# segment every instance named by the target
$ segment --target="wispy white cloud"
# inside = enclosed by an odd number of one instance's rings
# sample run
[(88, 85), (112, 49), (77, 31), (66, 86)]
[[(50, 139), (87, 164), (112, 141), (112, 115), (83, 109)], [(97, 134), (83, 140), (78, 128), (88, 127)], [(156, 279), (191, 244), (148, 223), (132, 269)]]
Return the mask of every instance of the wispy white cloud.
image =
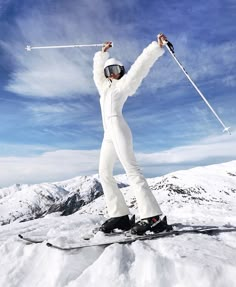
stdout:
[[(102, 137), (102, 121), (98, 102), (95, 106), (92, 98), (88, 101), (78, 101), (74, 100), (73, 102), (60, 102), (48, 104), (44, 103), (26, 105), (26, 109), (34, 125), (40, 127), (41, 132), (45, 133), (45, 136), (50, 135), (56, 138), (64, 139), (67, 143), (68, 148), (73, 148), (86, 145), (85, 142), (88, 141), (87, 146), (91, 146), (91, 142), (94, 147), (100, 145), (97, 141), (97, 136)], [(60, 142), (58, 144), (60, 147)]]
[[(86, 94), (96, 93), (92, 78), (92, 61), (94, 48), (85, 48), (78, 50), (73, 49), (64, 51), (60, 50), (46, 51), (35, 50), (29, 53), (24, 50), (26, 44), (38, 45), (71, 44), (78, 42), (82, 43), (101, 42), (108, 40), (115, 40), (115, 46), (111, 53), (115, 56), (121, 58), (128, 68), (146, 45), (143, 39), (135, 38), (137, 34), (137, 23), (121, 23), (114, 25), (114, 16), (111, 12), (111, 7), (104, 1), (88, 2), (84, 1), (73, 1), (73, 5), (66, 5), (66, 9), (61, 9), (55, 14), (48, 16), (45, 12), (45, 7), (31, 11), (23, 18), (19, 18), (17, 22), (20, 35), (16, 36), (12, 31), (12, 39), (7, 43), (2, 44), (15, 60), (15, 68), (6, 88), (9, 91), (26, 96), (49, 97), (71, 97)], [(182, 33), (177, 38), (174, 34), (172, 40), (175, 46), (177, 55), (186, 67), (190, 74), (196, 79), (203, 79), (207, 76), (223, 75), (222, 67), (235, 67), (235, 57), (233, 57), (236, 43), (231, 41), (214, 45), (201, 41), (195, 48), (186, 34)], [(172, 59), (165, 56), (154, 68), (149, 78), (148, 87), (154, 90), (181, 82), (184, 77), (182, 72)], [(221, 80), (226, 84), (233, 83), (229, 79), (229, 75), (225, 73)], [(136, 3), (126, 3), (128, 8)], [(155, 34), (151, 40), (155, 40)]]
[[(45, 144), (41, 145), (23, 144), (18, 144), (6, 143), (0, 142), (0, 158), (5, 158), (14, 157), (25, 156), (29, 157), (34, 156), (37, 154), (41, 154), (47, 152), (55, 150), (55, 148)], [(3, 165), (2, 170), (4, 170), (5, 169)], [(1, 170), (0, 172), (1, 174)]]
[(79, 175), (93, 174), (97, 173), (98, 160), (100, 152), (92, 150), (88, 151), (76, 150), (57, 150), (59, 151), (46, 152), (39, 156), (29, 157), (0, 157), (0, 186), (7, 186), (16, 183), (35, 183), (61, 180), (70, 178)]
[[(88, 48), (84, 48), (80, 50), (70, 49), (66, 51), (58, 50), (48, 50), (27, 52), (23, 49), (27, 44), (38, 45), (73, 44), (77, 42), (86, 43), (90, 43), (94, 39), (89, 36), (91, 33), (92, 25), (91, 20), (87, 20), (87, 13), (83, 13), (85, 8), (92, 13), (92, 5), (86, 5), (85, 1), (81, 1), (80, 6), (78, 2), (74, 9), (65, 10), (61, 9), (56, 13), (48, 17), (46, 10), (46, 6), (37, 10), (37, 6), (27, 13), (24, 18), (19, 18), (17, 22), (17, 33), (11, 30), (11, 36), (7, 42), (1, 44), (14, 60), (14, 70), (10, 76), (10, 80), (6, 88), (9, 91), (26, 96), (49, 97), (69, 97), (78, 96), (78, 94), (90, 94), (95, 92), (95, 89), (92, 78), (92, 61), (94, 49)], [(103, 17), (103, 13), (98, 13), (99, 17)], [(101, 36), (100, 41), (104, 41), (103, 37)], [(66, 18), (66, 22), (61, 20)], [(86, 26), (86, 32), (83, 31)]]
[[(25, 55), (20, 55), (17, 60), (18, 67), (15, 72), (12, 73), (11, 78), (6, 88), (9, 91), (26, 96), (49, 97), (47, 98), (56, 97), (75, 97), (79, 94), (90, 94), (95, 92), (95, 88), (92, 80), (91, 71), (91, 61), (89, 62), (81, 58), (79, 54), (71, 56), (70, 54), (66, 55), (57, 51), (51, 52), (37, 52), (34, 54), (28, 54), (22, 50), (21, 53)], [(17, 54), (13, 56), (17, 58)]]
[(79, 103), (73, 103), (75, 104), (67, 103), (60, 102), (58, 103), (54, 103), (48, 104), (44, 103), (40, 104), (30, 104), (26, 105), (26, 109), (30, 114), (33, 120), (37, 123), (44, 124), (48, 125), (50, 122), (50, 126), (53, 126), (62, 124), (66, 124), (70, 122), (75, 124), (75, 122), (84, 117), (88, 115), (88, 110), (91, 110), (91, 107), (85, 105), (87, 104), (83, 103), (85, 104)]
[(138, 158), (145, 170), (153, 175), (153, 174), (161, 172), (162, 174), (168, 172), (179, 169), (184, 169), (190, 166), (196, 166), (206, 164), (217, 163), (234, 160), (236, 159), (236, 135), (234, 134), (232, 135), (224, 134), (220, 136), (212, 136), (190, 145), (184, 146), (179, 146), (171, 149), (156, 153), (147, 154), (139, 153)]

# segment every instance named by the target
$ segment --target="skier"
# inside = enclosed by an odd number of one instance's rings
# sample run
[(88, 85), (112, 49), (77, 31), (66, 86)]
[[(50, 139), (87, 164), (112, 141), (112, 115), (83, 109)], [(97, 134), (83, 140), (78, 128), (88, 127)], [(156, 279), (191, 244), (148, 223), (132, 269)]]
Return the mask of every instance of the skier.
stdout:
[[(103, 125), (104, 129), (104, 136), (100, 153), (99, 174), (104, 193), (109, 216), (110, 218), (101, 225), (100, 230), (106, 233), (112, 232), (116, 228), (123, 230), (130, 230), (134, 234), (143, 234), (147, 231), (160, 232), (170, 229), (165, 219), (161, 219), (162, 212), (158, 204), (138, 166), (135, 157), (133, 149), (132, 136), (131, 132), (122, 114), (122, 108), (128, 97), (134, 95), (143, 80), (147, 75), (150, 69), (158, 58), (163, 55), (164, 51), (163, 47), (167, 39), (164, 34), (159, 34), (156, 41), (154, 41), (146, 47), (126, 74), (122, 63), (118, 60), (114, 58), (109, 58), (108, 48), (111, 48), (111, 42), (106, 42), (101, 51), (96, 52), (94, 56), (94, 68), (93, 66), (94, 81), (100, 95), (100, 101)], [(128, 177), (129, 183), (135, 194), (136, 199), (140, 216), (140, 220), (136, 224), (132, 223), (128, 216), (129, 210), (113, 176), (113, 167), (118, 157)]]

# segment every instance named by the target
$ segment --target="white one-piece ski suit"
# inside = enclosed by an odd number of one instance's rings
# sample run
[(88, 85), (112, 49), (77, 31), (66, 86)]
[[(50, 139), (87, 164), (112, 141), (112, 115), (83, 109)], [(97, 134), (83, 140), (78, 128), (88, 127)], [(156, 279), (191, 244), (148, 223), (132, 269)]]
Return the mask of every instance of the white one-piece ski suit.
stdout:
[(134, 155), (131, 131), (123, 117), (122, 112), (122, 108), (128, 97), (133, 95), (140, 85), (142, 81), (147, 75), (150, 69), (158, 58), (164, 53), (164, 49), (160, 48), (157, 42), (151, 42), (143, 51), (131, 67), (127, 74), (118, 80), (110, 80), (105, 77), (104, 72), (104, 64), (109, 57), (109, 53), (100, 51), (95, 53), (94, 60), (94, 69), (93, 71), (95, 83), (100, 95), (100, 101), (104, 132), (104, 136), (101, 148), (99, 168), (99, 174), (104, 193), (109, 216), (112, 217), (118, 217), (128, 215), (129, 211), (122, 194), (118, 187), (113, 175), (113, 167), (118, 157), (127, 175), (129, 183), (136, 197), (140, 218), (143, 219), (162, 214), (161, 210), (158, 204), (138, 166)]

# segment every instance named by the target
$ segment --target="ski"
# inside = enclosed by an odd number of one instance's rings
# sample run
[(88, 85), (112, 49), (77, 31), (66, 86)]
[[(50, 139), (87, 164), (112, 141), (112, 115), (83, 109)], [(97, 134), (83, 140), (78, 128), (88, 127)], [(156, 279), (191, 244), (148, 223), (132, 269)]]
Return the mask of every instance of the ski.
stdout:
[[(18, 237), (22, 240), (29, 243), (33, 244), (37, 244), (42, 243), (48, 239), (37, 239), (25, 236), (21, 234), (18, 234)], [(94, 229), (92, 233), (82, 236), (82, 239), (86, 241), (91, 240), (96, 234), (99, 230), (100, 229)], [(115, 231), (111, 233), (103, 234), (107, 237), (111, 237), (119, 235), (123, 235), (125, 233), (122, 231)]]
[(129, 234), (126, 233), (124, 237), (120, 239), (114, 240), (107, 242), (89, 243), (82, 243), (78, 245), (65, 246), (61, 246), (48, 242), (47, 242), (46, 246), (53, 248), (66, 251), (77, 250), (84, 248), (93, 247), (106, 247), (113, 244), (130, 244), (135, 242), (136, 241), (140, 241), (151, 240), (168, 237), (172, 237), (180, 235), (189, 233), (202, 234), (213, 236), (220, 234), (218, 233), (227, 232), (231, 232), (236, 231), (236, 228), (221, 228), (215, 227), (217, 228), (205, 228), (193, 229), (177, 230), (173, 230), (165, 232), (159, 233), (140, 235), (142, 236)]
[(19, 234), (18, 233), (18, 237), (23, 240), (29, 243), (36, 243), (34, 244), (42, 243), (45, 241), (41, 239), (35, 239), (27, 237), (23, 236), (25, 235)]

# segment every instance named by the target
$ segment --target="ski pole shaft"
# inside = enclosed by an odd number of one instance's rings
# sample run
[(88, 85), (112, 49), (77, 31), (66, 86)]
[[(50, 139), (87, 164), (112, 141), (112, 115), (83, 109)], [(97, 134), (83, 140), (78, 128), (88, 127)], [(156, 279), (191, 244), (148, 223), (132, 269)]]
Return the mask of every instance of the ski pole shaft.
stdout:
[[(65, 45), (48, 46), (33, 46), (27, 45), (25, 49), (28, 51), (30, 51), (34, 49), (50, 49), (67, 48), (73, 48), (90, 47), (101, 47), (105, 44), (101, 43), (103, 44), (81, 44)], [(111, 46), (113, 46), (113, 42), (111, 42)]]
[(190, 77), (189, 75), (183, 66), (179, 61), (175, 55), (174, 52), (172, 44), (168, 45), (169, 43), (168, 41), (166, 47), (167, 48), (169, 52), (176, 62), (181, 69), (184, 73), (185, 75), (191, 83), (201, 97), (210, 109), (220, 123), (223, 127), (224, 128), (223, 132), (227, 131), (230, 135), (231, 134), (229, 130), (230, 128), (231, 127), (226, 127), (225, 125), (218, 115), (212, 107), (205, 97), (202, 93), (197, 86)]

